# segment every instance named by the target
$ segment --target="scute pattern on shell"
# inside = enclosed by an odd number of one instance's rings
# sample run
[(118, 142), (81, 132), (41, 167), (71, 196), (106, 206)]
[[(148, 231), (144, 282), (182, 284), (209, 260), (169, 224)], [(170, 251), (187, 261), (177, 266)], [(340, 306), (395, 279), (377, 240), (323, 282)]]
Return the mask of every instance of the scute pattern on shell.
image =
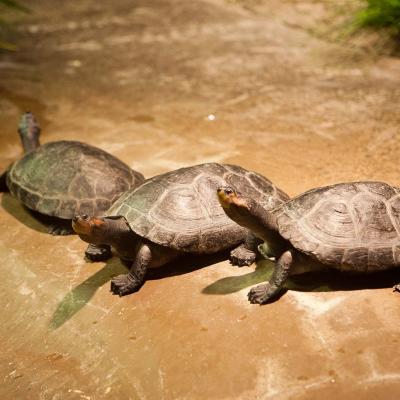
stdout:
[(212, 163), (207, 163), (177, 170), (156, 176), (148, 180), (137, 189), (129, 191), (116, 201), (106, 214), (110, 216), (124, 216), (135, 233), (158, 244), (171, 247), (178, 250), (197, 253), (211, 253), (230, 247), (243, 240), (246, 230), (235, 223), (227, 217), (217, 199), (216, 189), (221, 186), (231, 185), (239, 191), (253, 197), (270, 210), (288, 200), (288, 196), (277, 188), (267, 179), (256, 173), (237, 166)]
[(110, 154), (98, 148), (76, 141), (58, 141), (45, 144), (34, 151), (27, 154), (12, 165), (7, 175), (7, 184), (12, 194), (18, 198), (28, 207), (43, 214), (60, 218), (70, 219), (77, 214), (85, 214), (94, 215), (104, 213), (123, 192), (137, 186), (144, 181), (144, 177)]
[(275, 210), (279, 231), (283, 237), (289, 240), (295, 248), (317, 259), (323, 263), (345, 270), (364, 272), (390, 268), (400, 264), (400, 215), (400, 189), (381, 182), (355, 182), (334, 185), (311, 190), (291, 200)]

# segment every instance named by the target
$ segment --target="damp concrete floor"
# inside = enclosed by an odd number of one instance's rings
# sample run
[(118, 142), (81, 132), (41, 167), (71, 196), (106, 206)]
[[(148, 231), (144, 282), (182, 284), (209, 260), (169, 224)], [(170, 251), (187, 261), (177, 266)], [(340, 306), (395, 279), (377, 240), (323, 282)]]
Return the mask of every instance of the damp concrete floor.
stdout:
[[(381, 180), (399, 186), (400, 59), (376, 48), (363, 39), (342, 39), (340, 13), (346, 12), (325, 1), (231, 0), (138, 0), (59, 2), (25, 0), (33, 12), (18, 18), (12, 38), (19, 50), (0, 53), (0, 166), (4, 168), (22, 153), (15, 127), (22, 111), (34, 111), (42, 126), (42, 142), (64, 139), (82, 140), (111, 152), (148, 177), (183, 166), (212, 161), (238, 164), (266, 175), (292, 196), (316, 186), (351, 180)], [(251, 287), (269, 278), (273, 264), (265, 261), (240, 269), (221, 259), (178, 262), (152, 274), (138, 293), (118, 299), (109, 292), (110, 278), (125, 269), (116, 257), (106, 263), (87, 263), (82, 256), (86, 245), (76, 236), (54, 237), (9, 194), (2, 194), (0, 212), (0, 399), (294, 399), (398, 399), (400, 395), (400, 294), (393, 293), (391, 287), (400, 281), (399, 272), (365, 278), (330, 274), (308, 275), (289, 281), (287, 292), (276, 302), (261, 307), (249, 304), (246, 295)]]

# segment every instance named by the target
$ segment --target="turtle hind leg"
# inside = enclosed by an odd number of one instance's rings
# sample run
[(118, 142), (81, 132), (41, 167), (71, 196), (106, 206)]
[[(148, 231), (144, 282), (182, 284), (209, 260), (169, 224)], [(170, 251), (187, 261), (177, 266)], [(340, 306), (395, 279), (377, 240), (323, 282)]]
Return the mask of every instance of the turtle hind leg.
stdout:
[(50, 225), (48, 228), (48, 233), (55, 236), (63, 236), (70, 235), (74, 234), (74, 231), (70, 228), (64, 226), (54, 225)]
[(400, 292), (400, 283), (394, 286), (393, 287), (393, 291), (396, 292)]
[(256, 256), (255, 252), (249, 249), (243, 244), (242, 244), (231, 251), (230, 256), (230, 261), (232, 265), (235, 265), (239, 267), (252, 265), (251, 264), (255, 261), (256, 257)]
[(112, 254), (111, 249), (109, 245), (99, 245), (89, 244), (85, 252), (85, 257), (89, 260), (94, 262), (99, 261), (104, 261), (112, 257)]
[(269, 282), (265, 284), (259, 285), (251, 289), (248, 295), (249, 301), (253, 304), (264, 304), (268, 302), (278, 295), (282, 290), (282, 286), (289, 276), (291, 267), (293, 265), (294, 255), (294, 249), (289, 249), (282, 254), (279, 258), (276, 263), (274, 272)]
[(65, 220), (56, 218), (52, 218), (49, 225), (48, 226), (48, 233), (53, 235), (56, 236), (61, 236), (70, 235), (74, 234), (71, 223), (71, 220)]
[(257, 245), (262, 242), (249, 232), (244, 242), (240, 245), (231, 251), (230, 256), (230, 261), (232, 265), (235, 265), (240, 267), (244, 266), (248, 266), (252, 264), (256, 259), (257, 255), (256, 251)]

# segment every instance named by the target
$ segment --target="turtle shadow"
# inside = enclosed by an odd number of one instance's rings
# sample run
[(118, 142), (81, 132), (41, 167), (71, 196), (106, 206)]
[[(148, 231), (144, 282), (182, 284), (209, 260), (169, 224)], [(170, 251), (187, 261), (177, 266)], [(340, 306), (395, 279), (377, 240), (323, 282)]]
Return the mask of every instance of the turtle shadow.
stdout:
[(95, 294), (99, 288), (111, 280), (114, 276), (128, 272), (127, 269), (116, 257), (108, 260), (104, 267), (98, 271), (67, 293), (58, 305), (50, 321), (50, 328), (54, 330), (60, 327), (69, 320), (87, 304)]
[[(295, 275), (291, 276), (286, 282), (284, 286), (286, 290), (293, 290), (305, 292), (349, 291), (371, 289), (380, 289), (392, 287), (400, 282), (400, 269), (392, 269), (384, 271), (367, 274), (345, 273), (332, 269), (324, 269), (324, 270)], [(239, 276), (232, 276), (220, 279), (205, 287), (202, 291), (203, 294), (222, 295), (234, 293), (246, 288), (251, 287), (260, 283), (264, 283), (270, 279), (274, 269), (274, 263), (267, 260), (259, 260), (256, 264), (256, 269), (250, 273)]]
[(36, 213), (30, 210), (26, 207), (16, 198), (7, 192), (2, 194), (1, 204), (4, 210), (14, 217), (17, 220), (29, 228), (41, 233), (48, 233), (48, 227), (46, 223), (46, 218), (40, 218), (46, 216), (40, 216)]
[[(238, 276), (233, 276), (222, 278), (207, 286), (202, 291), (203, 294), (224, 295), (234, 293), (246, 288), (269, 280), (273, 272), (274, 263), (267, 260), (264, 260), (256, 262), (256, 269), (246, 274)], [(249, 267), (241, 267), (241, 269), (246, 269)], [(236, 266), (232, 266), (232, 268), (240, 268)]]
[(229, 251), (218, 252), (220, 253), (202, 255), (194, 254), (188, 254), (181, 257), (177, 260), (175, 260), (159, 268), (150, 269), (147, 273), (146, 280), (157, 280), (169, 277), (181, 275), (189, 273), (226, 260), (229, 258)]
[(339, 271), (331, 269), (292, 276), (286, 287), (291, 290), (319, 292), (340, 291), (350, 291), (374, 289), (383, 289), (391, 288), (400, 282), (400, 269), (393, 269), (365, 274), (349, 273)]
[[(105, 266), (94, 274), (67, 293), (58, 305), (50, 321), (50, 329), (54, 330), (59, 328), (69, 320), (87, 304), (95, 294), (99, 288), (108, 282), (114, 277), (118, 275), (127, 273), (128, 269), (116, 256), (106, 261)], [(193, 271), (227, 259), (230, 252), (222, 252), (217, 254), (207, 255), (188, 255), (165, 265), (159, 268), (150, 269), (146, 276), (146, 280), (157, 280), (173, 276), (189, 273)]]
[[(68, 227), (71, 223), (69, 221), (71, 220), (64, 220), (39, 213), (39, 212), (32, 210), (27, 207), (22, 203), (15, 197), (8, 192), (3, 193), (1, 203), (3, 208), (11, 215), (20, 222), (29, 228), (41, 233), (49, 233), (50, 227), (56, 225)], [(73, 232), (70, 234), (74, 234)]]

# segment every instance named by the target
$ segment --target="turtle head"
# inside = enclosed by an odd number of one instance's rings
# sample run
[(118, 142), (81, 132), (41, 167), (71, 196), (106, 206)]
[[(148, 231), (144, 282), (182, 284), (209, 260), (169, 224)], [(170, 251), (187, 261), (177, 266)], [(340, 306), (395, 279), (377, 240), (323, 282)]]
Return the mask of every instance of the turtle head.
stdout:
[(41, 129), (39, 124), (34, 116), (31, 112), (27, 112), (22, 115), (18, 128), (18, 132), (20, 136), (24, 149), (25, 153), (29, 152), (35, 149), (40, 146), (39, 139)]
[(225, 186), (217, 189), (217, 193), (219, 201), (225, 212), (231, 219), (240, 225), (247, 226), (246, 220), (250, 219), (252, 204), (253, 203), (252, 199), (246, 197), (237, 192), (236, 190), (229, 186)]
[(217, 188), (217, 193), (219, 201), (222, 207), (226, 210), (230, 209), (231, 207), (236, 208), (240, 208), (249, 209), (250, 205), (248, 203), (247, 199), (242, 196), (231, 187), (227, 186)]
[(93, 244), (108, 244), (107, 235), (107, 229), (108, 225), (105, 218), (99, 217), (90, 217), (87, 215), (81, 215), (75, 216), (72, 220), (72, 227), (76, 233), (80, 236), (80, 238), (86, 242)]
[(273, 247), (277, 239), (280, 240), (277, 235), (269, 233), (272, 231), (277, 231), (277, 227), (273, 215), (268, 211), (256, 200), (236, 192), (232, 187), (220, 187), (217, 191), (219, 201), (228, 217), (238, 224), (250, 230), (254, 235), (269, 243), (272, 239)]

